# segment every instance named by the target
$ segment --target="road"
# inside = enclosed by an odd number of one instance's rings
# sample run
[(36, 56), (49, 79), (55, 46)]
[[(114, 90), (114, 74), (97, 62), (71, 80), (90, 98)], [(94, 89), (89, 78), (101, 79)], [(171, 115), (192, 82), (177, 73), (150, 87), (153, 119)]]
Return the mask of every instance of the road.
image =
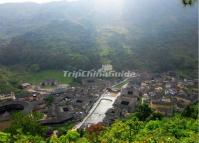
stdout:
[[(118, 96), (120, 96), (121, 93), (120, 92), (116, 95), (113, 94), (107, 91), (105, 91), (93, 106), (91, 110), (90, 110), (88, 114), (83, 120), (83, 121), (78, 124), (74, 127), (74, 129), (78, 129), (82, 127), (87, 127), (91, 125), (91, 124), (95, 124), (103, 121), (104, 118), (107, 111), (112, 108), (114, 103)], [(121, 82), (111, 87), (113, 88), (120, 84), (124, 82), (126, 83), (123, 87), (128, 83), (125, 82), (127, 82), (128, 79), (126, 79)]]

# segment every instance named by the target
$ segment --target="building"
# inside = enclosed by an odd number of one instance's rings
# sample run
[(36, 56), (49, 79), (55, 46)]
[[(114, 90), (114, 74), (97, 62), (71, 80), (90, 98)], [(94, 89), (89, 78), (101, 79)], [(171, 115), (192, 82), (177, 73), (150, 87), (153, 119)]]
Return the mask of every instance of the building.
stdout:
[(113, 71), (113, 66), (110, 64), (106, 64), (101, 66), (103, 67), (100, 69), (99, 70), (99, 71), (104, 72)]
[(170, 101), (155, 100), (151, 100), (150, 105), (150, 107), (154, 110), (156, 110), (154, 111), (163, 114), (161, 115), (167, 116), (171, 116), (173, 115), (174, 107), (174, 103)]
[(54, 80), (50, 80), (52, 79), (48, 80), (43, 80), (45, 81), (41, 82), (41, 86), (57, 86), (58, 85), (58, 81)]
[(30, 89), (31, 88), (31, 84), (29, 83), (22, 83), (21, 86), (22, 89)]
[(16, 98), (14, 92), (11, 92), (11, 94), (6, 94), (8, 95), (3, 94), (5, 95), (0, 95), (0, 101), (7, 100), (15, 100)]

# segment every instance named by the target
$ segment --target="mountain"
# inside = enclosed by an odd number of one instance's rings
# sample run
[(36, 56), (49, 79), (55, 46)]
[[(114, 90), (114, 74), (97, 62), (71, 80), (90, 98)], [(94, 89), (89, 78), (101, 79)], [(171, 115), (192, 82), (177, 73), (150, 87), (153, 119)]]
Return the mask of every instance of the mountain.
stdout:
[(190, 72), (192, 74), (197, 71), (198, 56), (197, 51), (197, 39), (198, 35), (197, 28), (197, 2), (190, 6), (185, 7), (180, 0), (153, 0), (153, 2), (146, 0), (141, 1), (131, 0), (92, 0), (78, 0), (80, 1), (70, 2), (63, 1), (44, 4), (27, 3), (17, 4), (6, 4), (0, 5), (0, 38), (5, 44), (0, 44), (0, 64), (8, 66), (21, 65), (28, 68), (35, 64), (39, 66), (41, 70), (52, 69), (90, 69), (97, 68), (104, 63), (112, 63), (115, 69), (120, 70), (139, 69), (157, 71), (159, 72), (171, 70)]

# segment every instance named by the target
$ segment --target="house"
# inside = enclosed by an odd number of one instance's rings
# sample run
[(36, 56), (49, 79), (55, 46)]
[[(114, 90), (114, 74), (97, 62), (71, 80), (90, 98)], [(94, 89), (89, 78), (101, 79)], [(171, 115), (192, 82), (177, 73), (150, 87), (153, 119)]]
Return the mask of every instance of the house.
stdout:
[(171, 116), (173, 115), (174, 107), (174, 103), (171, 101), (154, 100), (151, 100), (150, 105), (150, 107), (154, 110), (156, 111), (154, 112), (158, 112), (162, 114), (163, 115), (167, 116)]
[(113, 108), (109, 109), (106, 113), (106, 115), (103, 121), (105, 124), (109, 125), (115, 121), (117, 119), (121, 117), (121, 114), (119, 109), (117, 108)]
[(157, 95), (156, 92), (150, 91), (149, 94), (149, 96), (154, 97)]
[(113, 71), (113, 66), (110, 64), (106, 64), (101, 66), (103, 67), (100, 69), (99, 70), (99, 71), (104, 72)]
[(174, 99), (178, 102), (181, 102), (181, 105), (185, 105), (183, 106), (185, 107), (191, 104), (192, 102), (190, 98), (185, 94), (187, 93), (178, 93), (180, 94), (176, 95)]
[(159, 93), (162, 92), (163, 88), (162, 90), (162, 87), (155, 87), (155, 92)]
[(57, 86), (58, 85), (58, 81), (54, 80), (43, 80), (45, 81), (41, 82), (41, 86)]
[(171, 84), (170, 83), (166, 81), (165, 84), (165, 88), (167, 89), (171, 88)]
[(149, 103), (150, 102), (150, 98), (148, 94), (146, 92), (144, 95), (143, 93), (142, 100), (142, 104), (145, 103)]
[(22, 83), (21, 86), (22, 89), (30, 89), (31, 88), (31, 84), (29, 83)]
[(165, 91), (165, 95), (168, 95), (175, 96), (177, 93), (176, 89), (166, 89)]
[(122, 96), (118, 97), (118, 98), (114, 104), (114, 107), (121, 108), (119, 109), (125, 110), (130, 113), (134, 112), (135, 110), (135, 108), (138, 102), (138, 98), (136, 97), (129, 97), (125, 96)]
[(4, 95), (0, 95), (0, 101), (7, 100), (15, 100), (16, 98), (14, 92), (11, 92), (11, 94)]

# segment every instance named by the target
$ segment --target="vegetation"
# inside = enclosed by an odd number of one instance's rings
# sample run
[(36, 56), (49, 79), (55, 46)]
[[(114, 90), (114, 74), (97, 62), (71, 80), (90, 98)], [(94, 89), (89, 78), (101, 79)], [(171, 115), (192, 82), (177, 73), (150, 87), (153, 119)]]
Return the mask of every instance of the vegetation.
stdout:
[(49, 96), (44, 99), (47, 105), (49, 106), (53, 103), (54, 99), (54, 97), (53, 96)]
[[(199, 130), (198, 132), (199, 120), (195, 116), (185, 117), (185, 116), (193, 114), (198, 116), (198, 109), (198, 103), (189, 107), (194, 110), (187, 109), (181, 114), (177, 114), (172, 117), (168, 118), (164, 117), (158, 118), (146, 118), (146, 116), (151, 117), (151, 115), (155, 115), (151, 110), (150, 116), (147, 112), (140, 114), (144, 111), (150, 110), (150, 108), (145, 105), (139, 107), (136, 113), (129, 117), (125, 119), (120, 119), (116, 121), (110, 126), (105, 126), (101, 123), (91, 126), (85, 130), (77, 130), (79, 131), (70, 130), (72, 124), (68, 124), (64, 130), (58, 128), (60, 127), (54, 127), (58, 132), (47, 130), (47, 128), (39, 125), (38, 120), (41, 119), (42, 115), (38, 113), (35, 113), (27, 115), (23, 115), (19, 113), (15, 114), (12, 122), (11, 127), (4, 132), (0, 132), (0, 142), (5, 143), (9, 142), (20, 143), (77, 143), (144, 143), (142, 142), (151, 143), (157, 143), (161, 142), (170, 143), (196, 143), (199, 139)], [(160, 117), (160, 115), (156, 114), (156, 117)], [(141, 119), (147, 119), (145, 120), (139, 120)]]
[(32, 72), (24, 70), (14, 70), (9, 68), (1, 67), (0, 68), (0, 94), (5, 94), (13, 92), (18, 96), (21, 96), (19, 97), (26, 95), (26, 94), (20, 87), (21, 84), (27, 82), (36, 85), (40, 85), (41, 82), (45, 80), (50, 79), (56, 80), (61, 84), (70, 84), (68, 85), (74, 84), (75, 80), (74, 82), (73, 78), (68, 77), (64, 77), (64, 73), (61, 71), (50, 70), (44, 71)]
[(17, 113), (13, 114), (11, 124), (9, 128), (5, 130), (7, 131), (5, 132), (9, 132), (13, 137), (20, 132), (23, 134), (27, 135), (31, 134), (30, 135), (34, 136), (36, 135), (43, 136), (46, 131), (46, 128), (41, 126), (39, 123), (39, 120), (42, 119), (43, 115), (43, 114), (36, 112), (32, 113), (30, 113), (26, 115), (25, 115), (21, 113)]
[[(145, 0), (138, 3), (131, 0), (124, 0), (124, 8), (122, 17), (117, 12), (107, 13), (102, 16), (103, 12), (91, 13), (87, 11), (95, 11), (90, 5), (89, 1), (85, 0), (82, 2), (77, 2), (77, 5), (69, 4), (62, 2), (54, 4), (54, 3), (48, 5), (48, 10), (45, 5), (39, 6), (36, 4), (24, 4), (9, 6), (10, 5), (0, 6), (0, 18), (4, 20), (0, 25), (0, 33), (4, 39), (0, 40), (0, 64), (9, 67), (22, 67), (34, 73), (52, 70), (69, 70), (84, 69), (88, 70), (93, 69), (98, 69), (102, 64), (109, 63), (113, 65), (116, 70), (133, 70), (135, 69), (162, 72), (173, 70), (178, 72), (185, 77), (197, 77), (198, 66), (197, 41), (197, 10), (197, 0), (182, 0), (182, 5), (175, 1), (169, 0), (164, 8), (161, 1), (157, 1), (155, 5), (151, 5), (151, 2)], [(37, 74), (35, 78), (27, 77), (32, 82), (38, 82)], [(190, 7), (182, 7), (183, 4), (188, 5), (193, 5)], [(15, 11), (15, 15), (11, 14), (11, 10)], [(138, 6), (133, 10), (132, 5)], [(142, 13), (143, 17), (138, 14), (134, 13)], [(43, 76), (42, 72), (38, 77)], [(39, 15), (43, 15), (44, 19)], [(157, 15), (156, 11), (159, 11)]]
[(110, 129), (108, 129), (102, 137), (102, 141), (105, 142), (129, 142), (127, 141), (134, 142), (185, 142), (195, 142), (198, 137), (199, 139), (197, 127), (198, 125), (197, 121), (193, 119), (189, 119), (183, 118), (179, 116), (176, 116), (169, 119), (157, 120), (152, 120), (145, 122), (139, 121), (135, 119), (131, 119), (126, 121), (118, 121), (112, 125)]
[(19, 88), (20, 83), (19, 80), (19, 76), (17, 74), (13, 73), (10, 71), (4, 68), (0, 68), (0, 94), (4, 94), (14, 92), (18, 94), (19, 92), (21, 95), (21, 90)]
[[(181, 0), (183, 5), (179, 5), (178, 1), (166, 0), (163, 5), (162, 1), (157, 1), (154, 3), (148, 0), (137, 1), (135, 0), (123, 0), (123, 8), (115, 10), (115, 5), (112, 5), (110, 10), (103, 9), (102, 6), (99, 11), (89, 0), (83, 0), (74, 3), (60, 2), (41, 5), (29, 3), (25, 4), (0, 5), (0, 19), (4, 22), (0, 22), (0, 94), (14, 92), (18, 95), (25, 95), (19, 87), (20, 83), (27, 82), (35, 84), (39, 84), (42, 80), (51, 79), (57, 80), (61, 83), (70, 84), (75, 81), (70, 78), (64, 78), (61, 70), (88, 70), (100, 68), (102, 64), (112, 64), (116, 70), (120, 71), (125, 70), (144, 70), (156, 72), (177, 71), (182, 78), (197, 78), (198, 68), (198, 34), (196, 29), (198, 29), (197, 20), (197, 0)], [(198, 103), (192, 106), (188, 106), (181, 114), (179, 113), (169, 118), (164, 117), (160, 114), (154, 112), (145, 104), (138, 107), (136, 112), (125, 119), (119, 119), (109, 126), (104, 126), (102, 123), (91, 126), (85, 130), (72, 131), (73, 122), (59, 127), (50, 127), (42, 126), (39, 122), (43, 116), (41, 113), (30, 113), (26, 115), (19, 113), (13, 115), (10, 127), (3, 132), (0, 132), (0, 143), (158, 143), (162, 142), (167, 143), (196, 143), (199, 139), (198, 122)], [(45, 100), (50, 107), (54, 99), (50, 97)], [(194, 91), (196, 87), (191, 87)]]
[(75, 126), (75, 122), (73, 121), (68, 121), (68, 122), (63, 124), (53, 125), (51, 127), (52, 130), (57, 130), (59, 134), (64, 135), (62, 134), (66, 134), (68, 130), (70, 130)]
[(58, 81), (59, 83), (64, 84), (71, 84), (73, 83), (73, 79), (68, 77), (64, 77), (64, 75), (63, 71), (47, 70), (46, 71), (32, 72), (28, 72), (23, 78), (24, 81), (27, 81), (33, 84), (39, 85), (37, 84), (39, 84), (43, 81), (49, 79), (53, 79)]
[(191, 5), (197, 1), (195, 0), (182, 0), (183, 4), (186, 6), (187, 5)]
[(194, 119), (197, 119), (198, 117), (198, 110), (199, 108), (198, 104), (195, 104), (191, 106), (187, 106), (182, 113), (182, 116), (186, 117), (190, 117)]

